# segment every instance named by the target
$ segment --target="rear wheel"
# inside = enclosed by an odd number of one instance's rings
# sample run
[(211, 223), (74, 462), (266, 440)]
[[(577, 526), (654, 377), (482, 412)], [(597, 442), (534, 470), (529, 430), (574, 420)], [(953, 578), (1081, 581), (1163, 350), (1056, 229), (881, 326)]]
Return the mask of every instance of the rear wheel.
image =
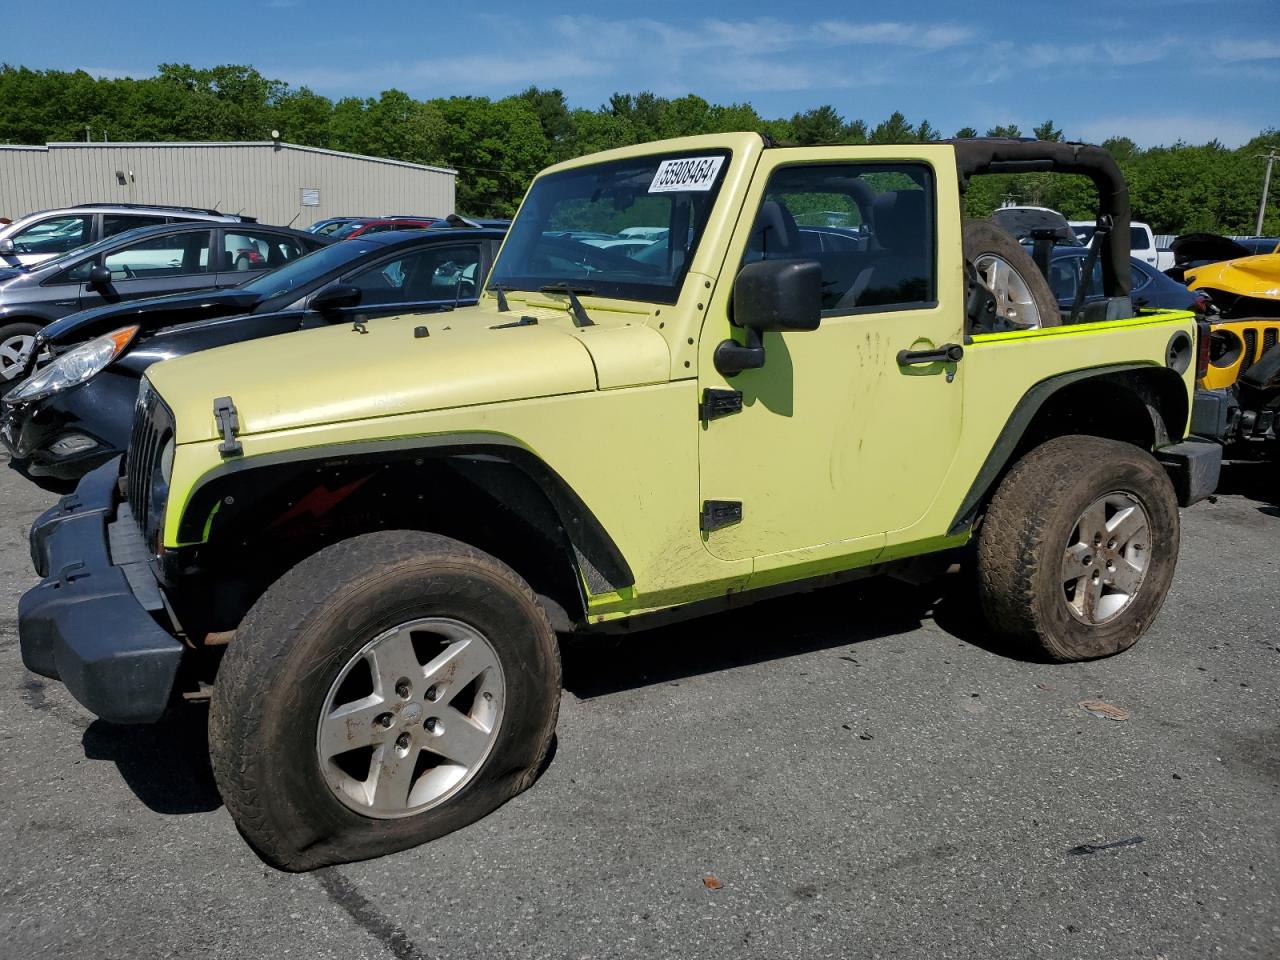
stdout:
[(41, 330), (39, 325), (28, 322), (17, 322), (0, 325), (0, 395), (16, 383), (23, 373), (22, 357), (25, 350), (29, 349), (34, 342), (36, 334)]
[(1054, 661), (1076, 661), (1112, 655), (1134, 644), (1154, 620), (1168, 592), (1177, 560), (1180, 530), (1176, 496), (1166, 472), (1148, 452), (1129, 444), (1096, 437), (1070, 436), (1051, 440), (1027, 453), (1007, 474), (994, 495), (979, 532), (978, 557), (980, 592), (988, 621), (995, 629)]
[(440, 837), (485, 815), (532, 784), (550, 748), (559, 702), (560, 668), (555, 636), (532, 591), (511, 569), (492, 557), (448, 538), (413, 532), (382, 532), (357, 537), (326, 549), (295, 567), (264, 594), (242, 622), (219, 670), (211, 708), (210, 743), (215, 775), (228, 808), (242, 832), (267, 860), (284, 869), (299, 870), (382, 855)]
[(992, 293), (996, 306), (995, 329), (1034, 329), (1061, 325), (1061, 314), (1048, 282), (1020, 243), (990, 220), (968, 219), (963, 222), (963, 245), (965, 258), (974, 265), (980, 280)]

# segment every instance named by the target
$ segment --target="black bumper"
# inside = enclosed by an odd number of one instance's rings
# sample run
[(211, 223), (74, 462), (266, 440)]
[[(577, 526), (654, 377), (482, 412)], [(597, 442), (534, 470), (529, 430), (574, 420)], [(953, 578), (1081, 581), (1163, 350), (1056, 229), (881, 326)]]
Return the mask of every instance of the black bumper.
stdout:
[(1219, 444), (1203, 440), (1189, 439), (1179, 443), (1159, 448), (1154, 453), (1164, 467), (1173, 482), (1180, 506), (1186, 507), (1206, 498), (1215, 491), (1219, 482), (1223, 450)]
[(102, 719), (119, 723), (143, 723), (156, 721), (167, 707), (184, 647), (152, 615), (164, 616), (158, 586), (144, 558), (145, 550), (125, 506), (117, 519), (117, 480), (120, 465), (118, 458), (85, 476), (76, 491), (36, 520), (29, 537), (34, 568), (46, 579), (23, 595), (19, 603), (19, 637), (24, 664), (34, 673), (62, 681), (77, 700)]

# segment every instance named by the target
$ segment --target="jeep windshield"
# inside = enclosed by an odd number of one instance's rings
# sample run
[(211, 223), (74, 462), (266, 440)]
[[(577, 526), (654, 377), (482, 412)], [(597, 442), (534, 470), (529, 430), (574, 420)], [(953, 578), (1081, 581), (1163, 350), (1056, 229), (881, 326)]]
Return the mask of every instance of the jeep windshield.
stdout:
[(728, 167), (729, 152), (723, 149), (625, 159), (567, 170), (537, 179), (514, 223), (491, 276), (491, 289), (536, 291), (555, 285), (589, 286), (595, 296), (665, 303), (675, 303)]

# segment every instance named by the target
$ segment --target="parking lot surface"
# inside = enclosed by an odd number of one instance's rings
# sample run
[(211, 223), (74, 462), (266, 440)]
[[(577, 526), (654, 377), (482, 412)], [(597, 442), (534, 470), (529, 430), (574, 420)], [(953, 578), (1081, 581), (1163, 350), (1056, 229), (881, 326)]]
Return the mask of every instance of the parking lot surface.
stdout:
[[(1280, 473), (1265, 465), (1230, 466), (1218, 500), (1185, 511), (1181, 559), (1173, 591), (1153, 629), (1132, 651), (1107, 661), (1067, 666), (1027, 662), (994, 645), (974, 613), (962, 574), (924, 588), (878, 580), (789, 599), (631, 637), (564, 640), (565, 689), (556, 754), (535, 787), (478, 824), (429, 845), (380, 860), (292, 876), (266, 867), (240, 839), (213, 785), (204, 742), (204, 707), (187, 707), (163, 727), (110, 727), (80, 709), (61, 686), (24, 671), (14, 619), (18, 595), (32, 583), (26, 527), (54, 499), (0, 463), (0, 958), (304, 957), (309, 958), (621, 957), (1184, 958), (1280, 957)], [(1118, 707), (1129, 719), (1106, 719), (1078, 706), (1091, 698)]]

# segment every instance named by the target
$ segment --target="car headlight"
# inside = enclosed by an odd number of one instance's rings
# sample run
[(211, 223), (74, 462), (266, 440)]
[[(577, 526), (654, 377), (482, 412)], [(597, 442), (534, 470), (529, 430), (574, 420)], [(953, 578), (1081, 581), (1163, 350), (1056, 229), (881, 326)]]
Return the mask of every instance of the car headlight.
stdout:
[(123, 352), (136, 336), (140, 328), (136, 325), (119, 329), (88, 342), (56, 358), (41, 370), (9, 392), (5, 398), (10, 403), (37, 400), (85, 382), (100, 372)]

